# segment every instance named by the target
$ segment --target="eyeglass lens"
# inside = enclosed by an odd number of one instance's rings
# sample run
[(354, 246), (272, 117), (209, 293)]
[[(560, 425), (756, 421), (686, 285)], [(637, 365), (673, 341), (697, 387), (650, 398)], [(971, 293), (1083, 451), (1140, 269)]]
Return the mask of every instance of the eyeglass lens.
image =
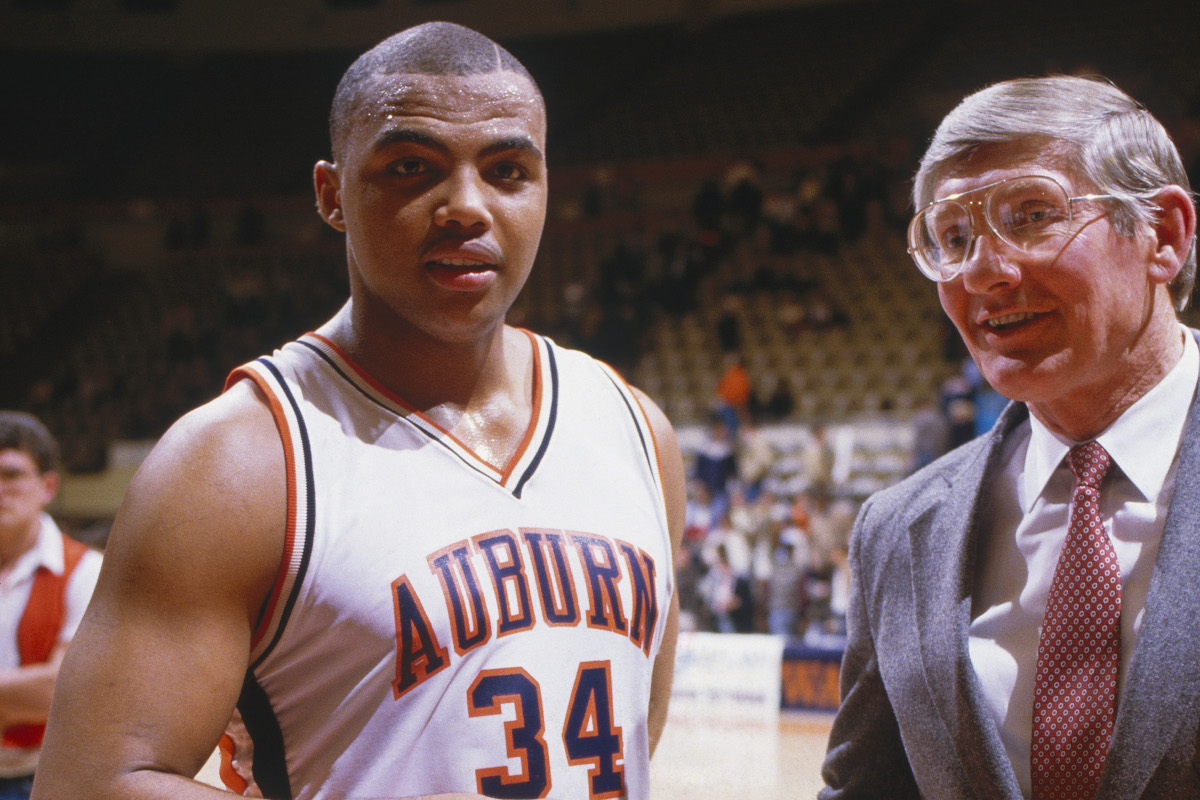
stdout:
[(924, 209), (914, 221), (912, 246), (929, 267), (941, 273), (955, 272), (968, 255), (976, 235), (983, 231), (977, 229), (971, 206), (981, 204), (986, 225), (1000, 238), (1013, 247), (1028, 251), (1051, 240), (1052, 235), (1070, 218), (1070, 202), (1065, 192), (1057, 182), (1045, 177), (1031, 176), (1007, 180), (983, 189), (982, 199), (969, 199), (970, 191), (959, 197), (937, 202)]

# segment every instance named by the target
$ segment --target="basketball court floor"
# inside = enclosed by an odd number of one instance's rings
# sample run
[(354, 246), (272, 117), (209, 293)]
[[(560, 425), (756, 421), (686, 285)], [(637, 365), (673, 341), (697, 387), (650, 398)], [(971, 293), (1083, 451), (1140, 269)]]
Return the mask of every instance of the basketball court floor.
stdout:
[[(833, 716), (828, 712), (783, 712), (777, 720), (733, 720), (710, 717), (671, 717), (651, 765), (652, 800), (668, 800), (700, 798), (707, 800), (794, 800), (814, 798), (821, 785), (819, 770)], [(215, 756), (197, 777), (220, 787)]]
[(833, 717), (832, 712), (783, 712), (777, 721), (761, 720), (723, 720), (719, 718), (670, 718), (651, 765), (652, 799), (657, 800), (700, 798), (707, 800), (744, 800), (752, 797), (761, 800), (813, 800), (821, 787), (820, 770)]

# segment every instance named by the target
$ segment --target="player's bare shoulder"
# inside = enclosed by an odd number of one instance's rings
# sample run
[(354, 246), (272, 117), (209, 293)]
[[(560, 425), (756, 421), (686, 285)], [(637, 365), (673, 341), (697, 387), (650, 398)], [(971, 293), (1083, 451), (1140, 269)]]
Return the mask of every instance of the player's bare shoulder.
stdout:
[[(227, 587), (236, 593), (239, 587), (254, 595), (268, 590), (281, 557), (286, 519), (286, 480), (283, 447), (271, 413), (257, 389), (248, 381), (241, 381), (217, 398), (185, 415), (161, 438), (135, 476), (113, 526), (106, 557), (125, 560), (140, 573), (151, 569), (150, 564), (167, 565), (189, 564), (190, 574), (233, 584)], [(256, 612), (259, 601), (248, 599)]]

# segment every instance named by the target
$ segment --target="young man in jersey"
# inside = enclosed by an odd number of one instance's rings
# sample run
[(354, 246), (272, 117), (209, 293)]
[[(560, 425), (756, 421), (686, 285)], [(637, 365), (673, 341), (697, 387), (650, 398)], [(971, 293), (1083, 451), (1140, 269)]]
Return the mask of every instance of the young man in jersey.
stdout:
[(0, 732), (0, 800), (16, 800), (29, 797), (54, 683), (62, 658), (89, 601), (100, 567), (101, 555), (62, 534), (45, 509), (58, 491), (59, 447), (48, 429), (30, 413), (0, 410)]
[(671, 555), (682, 528), (683, 471), (675, 438), (662, 412), (600, 363), (503, 322), (533, 264), (546, 208), (545, 111), (539, 91), (523, 67), (495, 43), (460, 26), (434, 22), (395, 35), (361, 57), (342, 78), (331, 115), (333, 159), (314, 168), (320, 215), (345, 236), (352, 298), (324, 327), (235, 372), (225, 394), (177, 422), (141, 468), (115, 523), (97, 596), (62, 672), (35, 798), (217, 798), (224, 795), (190, 779), (221, 740), (227, 786), (246, 794), (280, 798), (458, 796), (585, 798), (648, 796), (648, 760), (666, 717), (676, 626)]

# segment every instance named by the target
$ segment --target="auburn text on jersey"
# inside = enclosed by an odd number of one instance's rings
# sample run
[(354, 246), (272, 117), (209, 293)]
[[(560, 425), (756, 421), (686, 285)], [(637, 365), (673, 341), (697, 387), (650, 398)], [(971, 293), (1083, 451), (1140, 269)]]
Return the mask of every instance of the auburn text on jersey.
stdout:
[[(540, 626), (577, 626), (582, 624), (626, 637), (649, 658), (659, 610), (653, 557), (627, 542), (590, 533), (521, 527), (517, 532), (505, 528), (458, 541), (427, 556), (427, 564), (441, 585), (451, 629), (450, 642), (441, 641), (406, 573), (391, 584), (397, 631), (397, 664), (394, 696), (398, 698), (450, 664), (449, 647), (460, 657), (488, 641), (493, 636), (506, 636)], [(621, 581), (627, 581), (631, 608), (625, 609), (620, 590)], [(489, 596), (480, 581), (490, 581), (494, 592)], [(571, 565), (573, 559), (578, 566), (579, 582)]]

